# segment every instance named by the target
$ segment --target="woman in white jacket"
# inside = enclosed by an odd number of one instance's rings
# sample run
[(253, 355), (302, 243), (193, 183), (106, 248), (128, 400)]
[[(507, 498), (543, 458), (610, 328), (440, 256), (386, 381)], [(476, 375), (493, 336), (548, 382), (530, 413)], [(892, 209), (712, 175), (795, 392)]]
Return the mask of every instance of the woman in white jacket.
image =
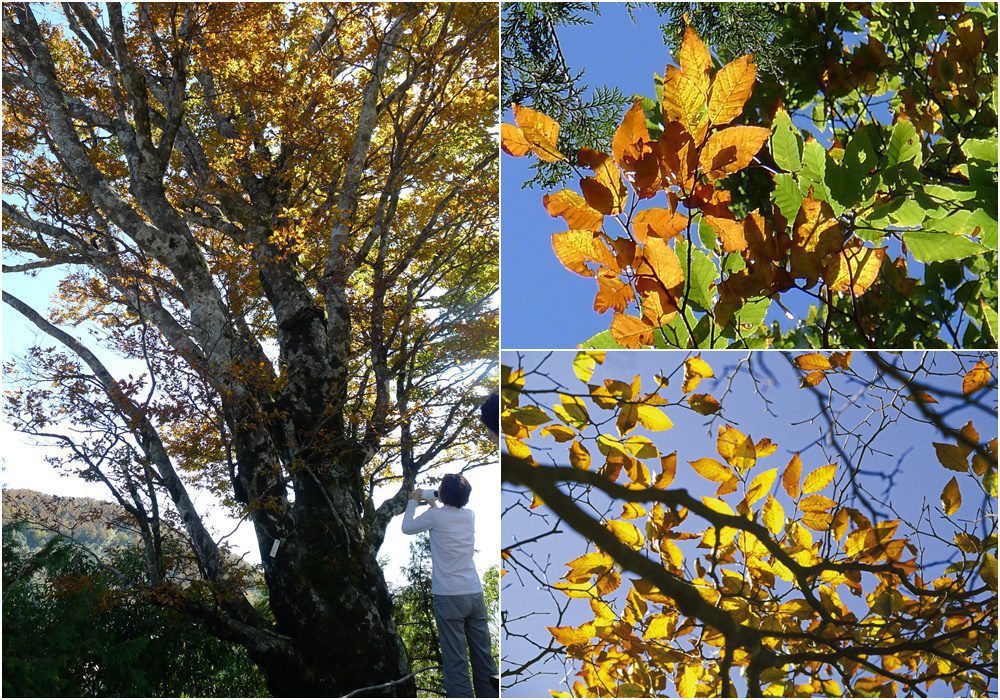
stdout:
[[(498, 697), (493, 681), (497, 671), (492, 657), (488, 618), (480, 580), (473, 561), (475, 520), (473, 512), (466, 508), (471, 490), (469, 483), (461, 474), (447, 474), (442, 479), (436, 492), (442, 506), (434, 508), (434, 502), (425, 499), (421, 491), (413, 491), (408, 502), (402, 524), (402, 532), (412, 535), (429, 530), (432, 561), (432, 589), (436, 622), (440, 637), (445, 691), (448, 697), (473, 697), (473, 687), (476, 697)], [(433, 506), (415, 518), (416, 508), (422, 502)], [(472, 678), (470, 683), (469, 670), (471, 660)]]

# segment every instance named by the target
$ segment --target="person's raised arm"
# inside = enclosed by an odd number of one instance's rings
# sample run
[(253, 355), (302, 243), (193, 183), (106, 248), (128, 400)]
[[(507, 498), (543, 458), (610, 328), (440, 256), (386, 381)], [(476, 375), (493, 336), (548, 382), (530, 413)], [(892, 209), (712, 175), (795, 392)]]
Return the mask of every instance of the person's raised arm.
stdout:
[(436, 508), (430, 508), (419, 516), (415, 517), (416, 508), (422, 498), (420, 491), (414, 491), (411, 495), (406, 507), (402, 523), (402, 533), (410, 535), (414, 535), (432, 528), (434, 522)]

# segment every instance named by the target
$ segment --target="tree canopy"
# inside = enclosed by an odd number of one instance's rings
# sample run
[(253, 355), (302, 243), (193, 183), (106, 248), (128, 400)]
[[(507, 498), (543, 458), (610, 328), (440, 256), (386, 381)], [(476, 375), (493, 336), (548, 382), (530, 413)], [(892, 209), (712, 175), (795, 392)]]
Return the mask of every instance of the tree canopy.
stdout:
[[(674, 25), (683, 24), (683, 38), (663, 76), (654, 76), (655, 96), (637, 96), (612, 133), (594, 148), (562, 135), (561, 122), (538, 109), (546, 100), (512, 105), (516, 124), (504, 124), (503, 145), (508, 155), (533, 157), (579, 176), (580, 192), (566, 188), (544, 195), (542, 205), (569, 230), (552, 235), (553, 250), (566, 269), (597, 281), (594, 311), (613, 314), (610, 329), (586, 341), (587, 347), (995, 347), (997, 340), (997, 247), (996, 14), (994, 6), (882, 4), (693, 4), (671, 10)], [(772, 304), (786, 313), (791, 299), (810, 305), (795, 324), (764, 321)], [(758, 70), (757, 56), (736, 51), (762, 48), (765, 70)]]
[[(566, 684), (549, 686), (557, 697), (748, 696), (766, 697), (990, 695), (996, 693), (997, 575), (996, 355), (838, 353), (718, 355), (725, 368), (700, 355), (656, 360), (661, 370), (622, 376), (630, 366), (658, 366), (633, 354), (582, 351), (573, 355), (506, 354), (503, 374), (504, 480), (512, 486), (505, 503), (505, 628), (508, 639), (527, 640), (504, 652), (508, 690), (555, 667)], [(691, 434), (703, 420), (706, 439)], [(790, 374), (800, 388), (786, 385)]]

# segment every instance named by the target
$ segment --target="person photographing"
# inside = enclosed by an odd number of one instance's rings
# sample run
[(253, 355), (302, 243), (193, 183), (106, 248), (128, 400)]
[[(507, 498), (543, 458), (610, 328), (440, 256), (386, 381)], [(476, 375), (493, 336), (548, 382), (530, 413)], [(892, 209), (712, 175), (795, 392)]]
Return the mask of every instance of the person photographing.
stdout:
[[(497, 697), (491, 679), (497, 672), (492, 656), (488, 619), (481, 583), (473, 561), (474, 547), (474, 513), (466, 507), (472, 489), (465, 477), (458, 474), (445, 474), (437, 489), (440, 507), (422, 491), (418, 490), (411, 493), (403, 518), (402, 531), (410, 536), (429, 530), (432, 564), (432, 591), (434, 598), (434, 610), (441, 646), (444, 686), (447, 697), (473, 697), (473, 686), (477, 697)], [(416, 507), (423, 502), (432, 506), (415, 518)], [(472, 665), (472, 682), (469, 677), (469, 661)]]
[[(441, 645), (444, 689), (447, 697), (473, 697), (473, 688), (477, 697), (498, 697), (496, 666), (492, 656), (488, 617), (481, 582), (473, 561), (475, 542), (475, 515), (467, 507), (472, 487), (462, 474), (445, 474), (435, 492), (416, 490), (410, 494), (402, 522), (402, 532), (411, 535), (429, 531), (432, 565), (432, 588), (435, 618)], [(481, 409), (481, 418), (494, 435), (498, 426), (498, 410), (487, 408), (491, 401), (499, 403), (495, 393)], [(416, 508), (422, 503), (432, 506), (416, 517)], [(470, 661), (472, 669), (471, 682), (469, 672)]]

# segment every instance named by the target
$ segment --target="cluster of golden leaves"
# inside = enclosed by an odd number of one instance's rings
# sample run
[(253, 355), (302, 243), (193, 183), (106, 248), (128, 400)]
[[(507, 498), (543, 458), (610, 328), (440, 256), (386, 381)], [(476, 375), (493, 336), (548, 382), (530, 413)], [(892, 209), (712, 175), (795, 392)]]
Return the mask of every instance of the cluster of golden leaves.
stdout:
[[(566, 188), (542, 198), (549, 215), (562, 218), (570, 230), (552, 235), (554, 253), (566, 268), (582, 276), (596, 278), (598, 289), (593, 306), (598, 313), (614, 312), (610, 333), (622, 347), (635, 348), (653, 345), (654, 333), (687, 307), (691, 283), (692, 225), (709, 226), (716, 234), (720, 257), (730, 253), (740, 255), (743, 262), (719, 283), (717, 270), (709, 287), (719, 298), (710, 312), (721, 329), (749, 299), (772, 296), (792, 288), (798, 278), (811, 287), (822, 277), (830, 291), (862, 295), (876, 280), (886, 254), (883, 248), (870, 248), (855, 239), (849, 242), (829, 203), (806, 195), (788, 236), (787, 223), (778, 209), (753, 212), (741, 219), (730, 210), (731, 194), (717, 181), (748, 167), (772, 134), (770, 128), (729, 125), (740, 116), (756, 81), (756, 68), (751, 55), (740, 57), (713, 73), (711, 55), (694, 30), (688, 26), (678, 56), (679, 67), (667, 66), (660, 104), (664, 125), (658, 139), (652, 139), (643, 106), (637, 103), (627, 111), (613, 138), (611, 156), (583, 147), (577, 155), (577, 165), (593, 173), (580, 179), (581, 194)], [(525, 107), (513, 105), (516, 125), (503, 123), (501, 130), (502, 150), (513, 156), (533, 155), (546, 162), (568, 160), (557, 148), (559, 125), (549, 117)], [(637, 210), (637, 200), (651, 199), (661, 192), (666, 194), (667, 206)], [(608, 216), (613, 227), (622, 229), (625, 235), (613, 235), (604, 228)], [(677, 256), (677, 241), (686, 241), (685, 255)], [(638, 316), (626, 312), (633, 304), (640, 310)]]
[[(961, 562), (933, 580), (923, 580), (919, 546), (900, 531), (901, 520), (874, 521), (856, 508), (841, 504), (853, 476), (833, 463), (806, 469), (797, 452), (782, 470), (764, 463), (779, 447), (767, 437), (755, 440), (728, 423), (717, 431), (716, 456), (687, 461), (694, 473), (716, 486), (715, 494), (676, 507), (637, 501), (624, 503), (620, 517), (603, 520), (604, 527), (626, 546), (660, 560), (665, 569), (693, 584), (707, 602), (731, 614), (737, 622), (763, 631), (763, 644), (776, 654), (815, 650), (811, 635), (828, 640), (824, 644), (890, 645), (905, 640), (915, 619), (924, 618), (944, 632), (974, 628), (981, 611), (957, 607), (945, 618), (932, 622), (942, 592), (964, 596), (985, 582), (988, 590), (997, 591), (996, 536), (983, 540), (955, 521), (955, 554)], [(547, 628), (578, 669), (571, 693), (553, 692), (556, 697), (716, 696), (723, 690), (720, 660), (727, 641), (721, 632), (678, 612), (673, 600), (644, 578), (623, 579), (621, 568), (610, 554), (598, 548), (566, 562), (567, 570), (552, 587), (570, 598), (587, 600), (593, 616), (578, 624)], [(572, 366), (588, 394), (561, 393), (550, 413), (536, 405), (523, 405), (524, 370), (503, 367), (503, 431), (511, 454), (534, 462), (526, 439), (535, 434), (569, 444), (569, 461), (576, 469), (591, 470), (594, 462), (582, 439), (585, 428), (596, 428), (598, 448), (605, 461), (598, 471), (608, 479), (635, 491), (671, 488), (677, 472), (678, 453), (663, 454), (646, 436), (627, 435), (637, 424), (655, 432), (672, 426), (661, 406), (682, 404), (662, 396), (668, 382), (658, 374), (655, 391), (643, 393), (640, 375), (628, 382), (606, 378), (602, 384), (590, 383), (596, 366), (605, 360), (604, 352), (584, 351), (577, 354)], [(842, 679), (817, 660), (805, 676), (789, 674), (783, 666), (768, 668), (760, 677), (766, 697), (842, 696)], [(900, 644), (900, 649), (877, 657), (885, 672), (949, 674), (958, 662)], [(895, 695), (901, 686), (873, 665), (845, 657), (837, 663), (848, 675), (852, 692)], [(851, 353), (809, 354), (795, 360), (805, 375), (850, 371)], [(687, 394), (715, 372), (700, 356), (687, 358), (682, 393)], [(620, 439), (603, 434), (604, 420), (590, 413), (583, 398), (601, 409), (616, 411)], [(957, 484), (953, 478), (942, 494), (942, 509), (949, 518), (962, 506)], [(986, 445), (993, 462), (973, 460), (972, 475), (990, 470), (996, 497), (997, 442)], [(991, 642), (970, 631), (954, 638), (956, 655)], [(745, 648), (730, 649), (732, 667), (746, 666), (751, 659)], [(708, 525), (686, 529), (695, 510)], [(970, 423), (962, 433), (974, 445), (980, 441)], [(725, 499), (734, 492), (740, 500), (734, 504)], [(645, 465), (646, 460), (659, 464), (655, 472)], [(964, 460), (974, 451), (963, 447)]]

